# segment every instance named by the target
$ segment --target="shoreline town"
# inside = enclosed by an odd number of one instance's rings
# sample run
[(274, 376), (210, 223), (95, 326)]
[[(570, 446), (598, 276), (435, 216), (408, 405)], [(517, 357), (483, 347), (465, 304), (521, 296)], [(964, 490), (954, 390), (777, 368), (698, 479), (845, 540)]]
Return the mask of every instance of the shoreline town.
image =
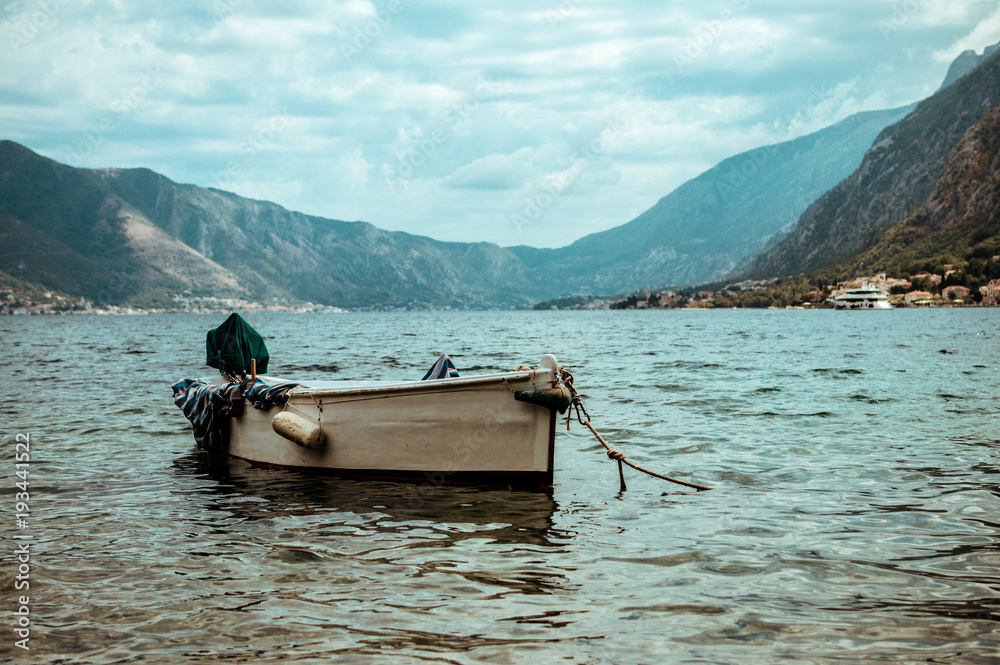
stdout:
[[(813, 283), (811, 290), (802, 289), (804, 282), (777, 279), (741, 281), (716, 290), (700, 289), (648, 288), (625, 297), (571, 297), (548, 301), (529, 308), (538, 310), (565, 309), (597, 310), (602, 309), (825, 309), (834, 307), (834, 300), (850, 291), (865, 287), (878, 289), (893, 308), (914, 307), (1000, 307), (1000, 279), (994, 279), (976, 289), (955, 282), (963, 279), (959, 271), (950, 269), (941, 274), (923, 273), (904, 278), (893, 278), (881, 273), (872, 277), (855, 279), (828, 286)], [(306, 303), (277, 302), (268, 305), (243, 299), (180, 295), (172, 297), (177, 307), (165, 308), (149, 308), (120, 305), (98, 305), (84, 298), (74, 298), (49, 291), (33, 295), (22, 294), (9, 287), (0, 289), (0, 315), (133, 315), (167, 313), (215, 313), (227, 311), (308, 313), (313, 312), (339, 313), (352, 310), (339, 307)], [(785, 292), (778, 294), (783, 283), (793, 284)], [(431, 309), (450, 310), (455, 308), (440, 307)], [(366, 312), (372, 308), (358, 308)]]
[(881, 293), (892, 308), (915, 307), (1000, 307), (1000, 279), (995, 279), (975, 289), (956, 282), (964, 278), (958, 271), (950, 269), (941, 274), (922, 273), (906, 278), (891, 278), (882, 273), (871, 277), (848, 280), (832, 286), (813, 284), (811, 290), (802, 289), (803, 282), (795, 284), (794, 279), (784, 281), (793, 284), (784, 294), (778, 294), (783, 283), (782, 279), (750, 280), (728, 285), (718, 290), (679, 291), (647, 289), (643, 292), (606, 304), (610, 309), (699, 309), (722, 308), (819, 309), (834, 308), (834, 302), (852, 291), (869, 288)]

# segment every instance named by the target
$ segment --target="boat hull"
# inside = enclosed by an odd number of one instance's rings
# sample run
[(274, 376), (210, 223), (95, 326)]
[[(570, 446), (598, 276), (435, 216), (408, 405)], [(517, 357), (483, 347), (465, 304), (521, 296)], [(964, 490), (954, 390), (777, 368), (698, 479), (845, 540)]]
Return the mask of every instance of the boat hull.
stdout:
[[(542, 366), (535, 370), (490, 376), (390, 384), (369, 383), (344, 386), (315, 384), (293, 390), (286, 405), (264, 410), (250, 408), (229, 422), (228, 453), (257, 465), (331, 473), (352, 477), (392, 479), (434, 483), (506, 484), (541, 487), (552, 485), (554, 447), (555, 411), (514, 399), (514, 391), (553, 388), (557, 379), (554, 358)], [(277, 434), (271, 424), (275, 414), (290, 412), (322, 427), (324, 443), (311, 449)]]
[(842, 301), (834, 300), (833, 304), (835, 309), (848, 310), (889, 310), (893, 309), (892, 305), (886, 300), (852, 300)]

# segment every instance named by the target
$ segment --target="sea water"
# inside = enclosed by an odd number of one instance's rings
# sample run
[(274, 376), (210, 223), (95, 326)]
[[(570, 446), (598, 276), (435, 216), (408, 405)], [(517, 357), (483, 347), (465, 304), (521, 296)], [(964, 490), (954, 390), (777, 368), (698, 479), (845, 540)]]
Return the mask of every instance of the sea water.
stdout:
[[(335, 379), (419, 379), (440, 353), (450, 354), (462, 375), (506, 371), (552, 352), (573, 373), (594, 424), (616, 449), (651, 470), (716, 488), (699, 493), (626, 469), (627, 491), (620, 493), (616, 467), (585, 427), (557, 427), (554, 489), (546, 493), (354, 481), (253, 468), (240, 460), (213, 460), (196, 451), (189, 425), (172, 401), (171, 382), (206, 375), (204, 338), (225, 315), (10, 317), (0, 318), (0, 487), (5, 554), (0, 559), (0, 657), (52, 663), (201, 662), (688, 663), (997, 662), (1000, 644), (1000, 313), (996, 308), (874, 312), (784, 311), (483, 312), (299, 314), (248, 313), (247, 318), (267, 339), (274, 376)], [(17, 469), (30, 471), (29, 499), (17, 507)], [(31, 439), (28, 466), (16, 467), (17, 441)]]

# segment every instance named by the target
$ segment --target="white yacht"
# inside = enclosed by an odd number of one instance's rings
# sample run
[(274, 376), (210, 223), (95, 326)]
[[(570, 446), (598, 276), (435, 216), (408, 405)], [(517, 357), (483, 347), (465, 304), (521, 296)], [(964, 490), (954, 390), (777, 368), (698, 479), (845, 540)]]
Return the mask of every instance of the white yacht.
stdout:
[(887, 292), (875, 286), (863, 282), (860, 287), (851, 289), (829, 300), (835, 309), (843, 309), (847, 310), (862, 309), (889, 310), (894, 308), (889, 302)]

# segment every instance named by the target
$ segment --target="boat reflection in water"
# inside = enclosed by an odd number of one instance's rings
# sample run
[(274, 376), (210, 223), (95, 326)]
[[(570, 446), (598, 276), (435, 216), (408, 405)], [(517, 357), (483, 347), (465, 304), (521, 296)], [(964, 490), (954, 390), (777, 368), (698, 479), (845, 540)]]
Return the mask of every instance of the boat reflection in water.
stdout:
[[(188, 541), (172, 543), (158, 560), (176, 579), (170, 617), (211, 607), (210, 618), (241, 639), (269, 642), (311, 662), (341, 662), (346, 653), (360, 659), (387, 654), (418, 655), (410, 660), (439, 660), (426, 655), (459, 654), (485, 649), (507, 651), (544, 645), (558, 638), (517, 629), (524, 627), (543, 632), (564, 622), (575, 610), (559, 607), (551, 611), (539, 610), (535, 599), (559, 598), (575, 587), (569, 535), (552, 527), (556, 505), (551, 493), (461, 486), (437, 486), (342, 478), (256, 468), (244, 460), (192, 452), (173, 459), (176, 490), (187, 509), (179, 517)], [(483, 623), (499, 626), (497, 638), (484, 634)]]
[(402, 483), (366, 480), (362, 481), (290, 471), (278, 472), (254, 467), (243, 460), (193, 451), (174, 461), (175, 471), (211, 482), (202, 486), (197, 493), (204, 502), (204, 519), (211, 519), (214, 511), (223, 511), (245, 521), (274, 519), (278, 517), (323, 517), (316, 526), (357, 516), (374, 528), (391, 530), (405, 523), (430, 522), (455, 541), (465, 538), (488, 538), (496, 542), (552, 545), (548, 538), (557, 505), (551, 491), (512, 491), (505, 488), (472, 487), (447, 485)]

